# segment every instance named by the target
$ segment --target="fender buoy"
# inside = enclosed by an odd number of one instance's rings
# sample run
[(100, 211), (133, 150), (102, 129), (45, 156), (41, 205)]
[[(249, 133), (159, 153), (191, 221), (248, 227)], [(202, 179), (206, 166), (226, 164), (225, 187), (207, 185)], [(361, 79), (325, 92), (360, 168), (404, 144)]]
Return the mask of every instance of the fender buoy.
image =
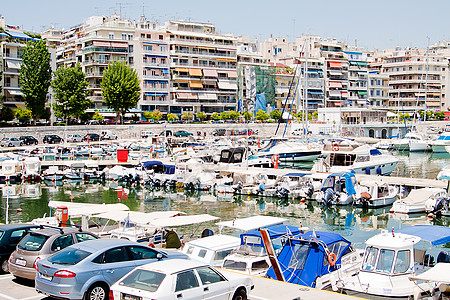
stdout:
[(153, 243), (149, 243), (148, 246), (152, 248), (155, 248), (155, 245)]
[(334, 143), (332, 146), (332, 150), (335, 151), (339, 151), (339, 144), (338, 143)]
[(334, 267), (336, 263), (337, 259), (335, 254), (333, 253), (329, 253), (327, 258), (328, 260), (329, 265), (332, 267)]
[(310, 146), (309, 144), (307, 147), (308, 150), (311, 150), (312, 148), (311, 144)]

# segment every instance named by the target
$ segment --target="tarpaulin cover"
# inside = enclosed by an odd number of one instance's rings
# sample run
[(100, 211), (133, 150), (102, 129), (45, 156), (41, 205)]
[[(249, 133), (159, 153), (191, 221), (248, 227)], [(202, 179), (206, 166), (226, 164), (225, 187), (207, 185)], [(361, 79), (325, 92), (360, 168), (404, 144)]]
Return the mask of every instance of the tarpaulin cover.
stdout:
[[(271, 239), (276, 239), (280, 237), (285, 235), (294, 236), (298, 235), (302, 232), (301, 231), (298, 227), (286, 225), (274, 225), (266, 228), (268, 232)], [(241, 244), (244, 245), (246, 237), (261, 237), (260, 231), (259, 230), (256, 230), (241, 234)], [(259, 245), (263, 246), (262, 241), (261, 239), (261, 244)]]
[(262, 110), (266, 112), (266, 100), (265, 93), (260, 93), (262, 94), (257, 94), (256, 97), (255, 108), (255, 112), (259, 112), (257, 111)]
[(443, 244), (450, 243), (450, 228), (441, 226), (431, 225), (418, 225), (409, 227), (396, 231), (398, 232), (419, 237), (423, 240), (428, 241), (433, 245), (439, 245)]

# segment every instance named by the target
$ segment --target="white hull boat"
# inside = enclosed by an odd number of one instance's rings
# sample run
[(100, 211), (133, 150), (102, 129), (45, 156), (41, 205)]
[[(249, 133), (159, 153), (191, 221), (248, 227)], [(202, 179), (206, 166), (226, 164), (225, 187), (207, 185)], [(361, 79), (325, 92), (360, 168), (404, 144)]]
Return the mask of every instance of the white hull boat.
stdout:
[(407, 197), (399, 199), (394, 202), (392, 207), (390, 211), (392, 213), (400, 213), (407, 214), (418, 213), (422, 213), (426, 211), (425, 206), (429, 199), (436, 199), (441, 197), (445, 197), (447, 194), (445, 190), (440, 188), (422, 188), (420, 189), (412, 190)]

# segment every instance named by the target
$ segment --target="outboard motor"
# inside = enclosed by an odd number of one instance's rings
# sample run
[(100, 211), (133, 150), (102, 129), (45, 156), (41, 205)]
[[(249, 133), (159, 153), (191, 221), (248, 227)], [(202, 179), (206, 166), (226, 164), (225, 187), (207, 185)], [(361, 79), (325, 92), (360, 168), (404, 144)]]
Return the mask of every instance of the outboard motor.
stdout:
[(238, 186), (233, 187), (233, 191), (236, 195), (236, 193), (240, 193), (243, 187), (243, 185), (241, 181), (239, 181), (237, 185)]
[(276, 193), (279, 198), (288, 198), (290, 192), (287, 188), (283, 187), (277, 187)]
[(431, 214), (436, 215), (440, 214), (442, 210), (447, 209), (448, 209), (448, 205), (449, 199), (445, 197), (441, 197), (437, 199), (430, 199), (426, 201), (425, 207), (426, 211)]
[(333, 189), (329, 188), (325, 190), (324, 196), (322, 200), (323, 200), (323, 205), (327, 205), (331, 204), (331, 203), (334, 199), (336, 195), (336, 194)]
[(314, 186), (311, 184), (308, 188), (307, 193), (306, 191), (306, 196), (310, 199), (311, 199), (314, 192)]

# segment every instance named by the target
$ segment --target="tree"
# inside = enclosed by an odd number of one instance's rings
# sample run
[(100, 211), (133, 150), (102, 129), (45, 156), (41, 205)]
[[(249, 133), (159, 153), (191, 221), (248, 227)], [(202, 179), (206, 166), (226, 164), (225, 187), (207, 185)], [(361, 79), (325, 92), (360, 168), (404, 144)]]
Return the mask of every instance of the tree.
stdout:
[(202, 121), (204, 121), (208, 118), (207, 117), (206, 113), (205, 113), (201, 111), (200, 111), (196, 113), (196, 117)]
[(211, 116), (212, 119), (215, 120), (219, 120), (221, 118), (219, 114), (216, 112), (214, 112)]
[(281, 111), (277, 110), (274, 110), (270, 112), (270, 118), (271, 118), (277, 121), (280, 119), (282, 114), (281, 115)]
[(95, 120), (99, 121), (100, 122), (105, 118), (97, 111), (96, 110), (92, 118)]
[(248, 111), (244, 111), (242, 114), (244, 117), (246, 121), (252, 120), (251, 119), (253, 115), (251, 114), (253, 113), (251, 113)]
[(229, 112), (227, 111), (223, 111), (220, 115), (220, 119), (225, 120), (229, 119), (230, 118), (229, 116)]
[(55, 114), (59, 114), (66, 118), (71, 117), (80, 118), (92, 104), (91, 100), (87, 98), (87, 89), (88, 83), (85, 78), (85, 75), (82, 71), (81, 67), (78, 63), (75, 67), (62, 67), (54, 72), (54, 78), (51, 83), (55, 97), (57, 101), (54, 105)]
[(15, 117), (20, 121), (18, 122), (24, 123), (28, 122), (31, 118), (32, 120), (32, 111), (21, 107), (19, 106), (15, 111)]
[(46, 98), (51, 81), (50, 55), (44, 40), (39, 40), (37, 41), (29, 41), (23, 51), (22, 62), (20, 69), (20, 80), (21, 90), (24, 95), (26, 107), (32, 111), (32, 118), (36, 121), (44, 112), (45, 108)]
[(188, 120), (186, 121), (193, 120), (194, 116), (193, 117), (193, 113), (189, 112), (186, 112), (182, 114), (181, 119), (184, 120)]
[(240, 114), (239, 112), (233, 111), (229, 111), (228, 114), (228, 118), (233, 120), (237, 120), (239, 118)]
[(115, 62), (109, 64), (103, 75), (102, 86), (102, 95), (104, 98), (106, 104), (110, 107), (114, 109), (120, 120), (128, 110), (135, 107), (139, 99), (140, 95), (139, 79), (136, 71), (124, 63), (126, 62), (113, 61)]
[(15, 116), (14, 112), (11, 108), (7, 106), (3, 106), (1, 110), (0, 111), (0, 120), (3, 121), (11, 121), (13, 120)]
[(264, 111), (260, 109), (260, 111), (259, 109), (257, 113), (256, 111), (256, 119), (260, 121), (264, 121), (268, 119), (269, 119), (269, 115)]
[(168, 114), (167, 115), (167, 120), (170, 122), (174, 122), (172, 121), (178, 120), (178, 115), (170, 113)]

